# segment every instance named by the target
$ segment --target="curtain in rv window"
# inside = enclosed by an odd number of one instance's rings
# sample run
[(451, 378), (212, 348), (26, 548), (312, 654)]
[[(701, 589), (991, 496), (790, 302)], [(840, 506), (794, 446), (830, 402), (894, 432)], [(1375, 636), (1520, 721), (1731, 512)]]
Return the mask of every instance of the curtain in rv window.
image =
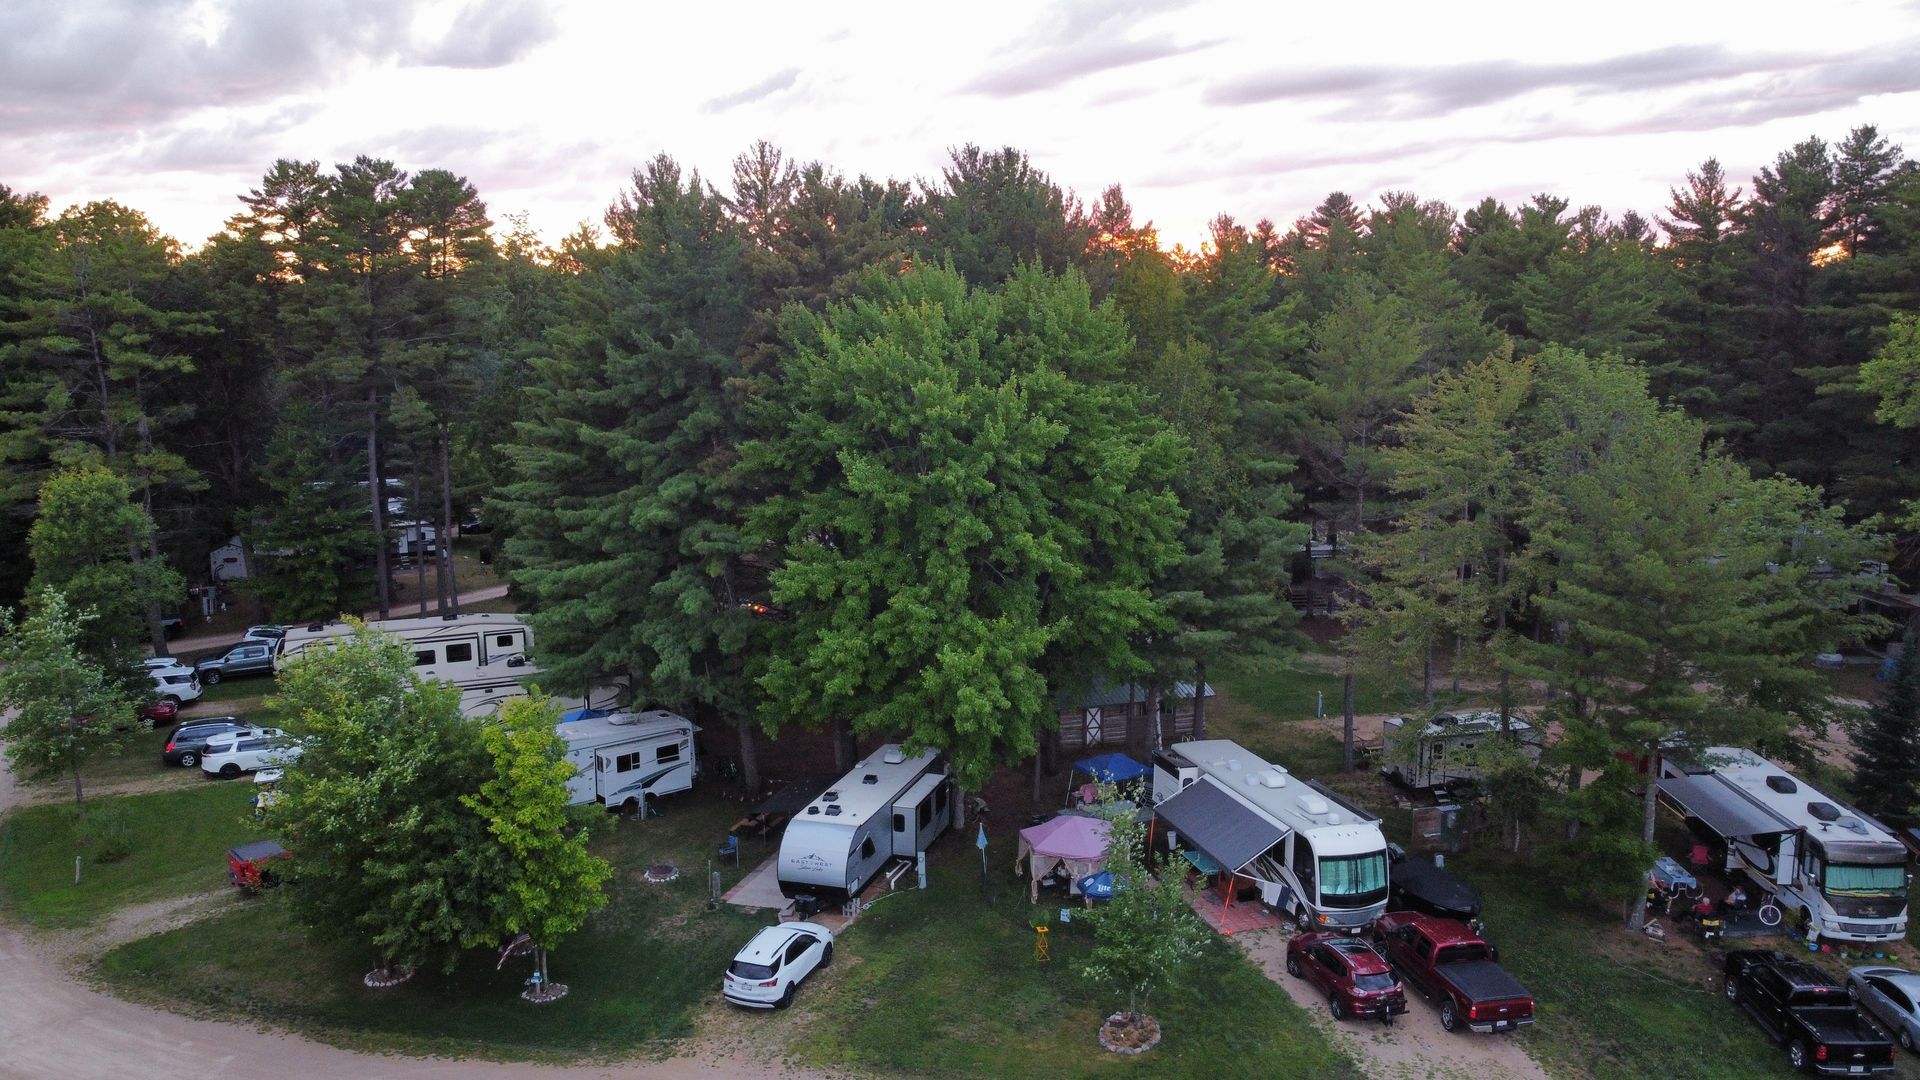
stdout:
[(1355, 897), (1377, 892), (1384, 893), (1387, 887), (1387, 860), (1384, 851), (1354, 856), (1324, 858), (1320, 860), (1320, 885), (1322, 898)]
[(1907, 884), (1905, 865), (1853, 866), (1828, 864), (1826, 868), (1824, 887), (1827, 891), (1888, 894), (1903, 890)]

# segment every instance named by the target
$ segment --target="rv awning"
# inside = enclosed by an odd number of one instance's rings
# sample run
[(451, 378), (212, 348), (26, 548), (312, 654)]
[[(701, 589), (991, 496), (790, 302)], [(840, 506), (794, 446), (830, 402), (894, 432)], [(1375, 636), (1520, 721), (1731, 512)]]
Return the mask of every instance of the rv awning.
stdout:
[(1171, 828), (1178, 831), (1183, 844), (1202, 851), (1228, 870), (1237, 872), (1286, 836), (1289, 830), (1250, 809), (1208, 778), (1203, 778), (1157, 805), (1155, 812)]
[(1689, 817), (1697, 818), (1718, 834), (1725, 837), (1749, 837), (1789, 831), (1789, 827), (1768, 811), (1754, 803), (1736, 789), (1714, 774), (1691, 774), (1657, 780), (1660, 794)]

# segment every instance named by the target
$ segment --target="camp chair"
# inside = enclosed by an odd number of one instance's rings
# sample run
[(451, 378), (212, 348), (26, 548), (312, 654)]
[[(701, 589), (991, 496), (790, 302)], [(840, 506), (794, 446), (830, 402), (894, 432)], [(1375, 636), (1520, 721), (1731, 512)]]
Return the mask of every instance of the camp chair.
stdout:
[(721, 858), (731, 857), (734, 861), (737, 868), (739, 864), (739, 846), (737, 836), (730, 832), (726, 838), (725, 842), (718, 846), (717, 853)]

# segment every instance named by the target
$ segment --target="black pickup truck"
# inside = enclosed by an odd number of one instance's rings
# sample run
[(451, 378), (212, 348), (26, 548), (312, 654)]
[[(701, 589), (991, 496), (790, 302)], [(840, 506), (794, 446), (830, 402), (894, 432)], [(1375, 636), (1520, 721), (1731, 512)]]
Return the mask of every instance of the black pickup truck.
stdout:
[(1810, 963), (1786, 958), (1778, 952), (1750, 950), (1731, 952), (1726, 959), (1724, 992), (1728, 1000), (1744, 1008), (1775, 1041), (1787, 1047), (1790, 1064), (1797, 1070), (1832, 1075), (1861, 1075), (1893, 1071), (1894, 1044), (1850, 1004), (1845, 988)]

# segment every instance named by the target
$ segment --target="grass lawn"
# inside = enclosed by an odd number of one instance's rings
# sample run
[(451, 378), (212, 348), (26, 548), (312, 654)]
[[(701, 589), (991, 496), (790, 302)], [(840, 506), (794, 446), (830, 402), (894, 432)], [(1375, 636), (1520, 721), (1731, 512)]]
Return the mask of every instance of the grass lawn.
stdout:
[(1184, 969), (1178, 986), (1155, 995), (1147, 1005), (1166, 1033), (1157, 1049), (1133, 1059), (1102, 1051), (1095, 1036), (1104, 1016), (1125, 1006), (1125, 997), (1085, 981), (1077, 972), (1092, 946), (1085, 924), (1052, 925), (1049, 963), (1035, 963), (1031, 913), (1023, 885), (1005, 872), (1006, 851), (991, 851), (995, 888), (991, 901), (981, 900), (973, 851), (950, 840), (936, 852), (929, 891), (887, 898), (847, 931), (831, 981), (809, 991), (814, 1019), (793, 1048), (803, 1063), (831, 1071), (849, 1068), (895, 1075), (993, 1077), (1132, 1076), (1198, 1076), (1353, 1077), (1358, 1071), (1298, 1007), (1221, 938), (1212, 939), (1204, 955)]
[[(331, 1041), (407, 1052), (530, 1059), (643, 1052), (690, 1033), (695, 1012), (717, 1002), (720, 975), (738, 947), (770, 918), (725, 906), (717, 913), (705, 912), (707, 859), (741, 807), (719, 799), (678, 796), (665, 802), (666, 816), (643, 823), (609, 821), (597, 830), (593, 847), (616, 866), (608, 907), (550, 957), (551, 976), (572, 988), (565, 1000), (535, 1010), (517, 997), (531, 961), (514, 959), (498, 972), (491, 952), (471, 953), (453, 973), (425, 970), (400, 988), (373, 993), (359, 979), (374, 962), (370, 952), (356, 943), (311, 937), (295, 926), (281, 896), (267, 896), (257, 905), (114, 949), (99, 962), (98, 972), (119, 991), (157, 1004), (262, 1019)], [(661, 886), (640, 879), (648, 864), (672, 860), (683, 876)], [(728, 865), (721, 870), (725, 886), (737, 882), (743, 871)]]
[[(70, 926), (86, 924), (124, 906), (195, 893), (225, 885), (225, 849), (262, 836), (251, 819), (252, 784), (236, 782), (196, 782), (176, 791), (91, 799), (80, 812), (69, 802), (16, 809), (0, 820), (0, 901), (9, 911), (39, 926)], [(84, 862), (80, 885), (73, 884), (74, 856), (87, 853), (90, 836), (80, 814), (106, 814), (123, 823), (129, 854), (113, 863)]]

